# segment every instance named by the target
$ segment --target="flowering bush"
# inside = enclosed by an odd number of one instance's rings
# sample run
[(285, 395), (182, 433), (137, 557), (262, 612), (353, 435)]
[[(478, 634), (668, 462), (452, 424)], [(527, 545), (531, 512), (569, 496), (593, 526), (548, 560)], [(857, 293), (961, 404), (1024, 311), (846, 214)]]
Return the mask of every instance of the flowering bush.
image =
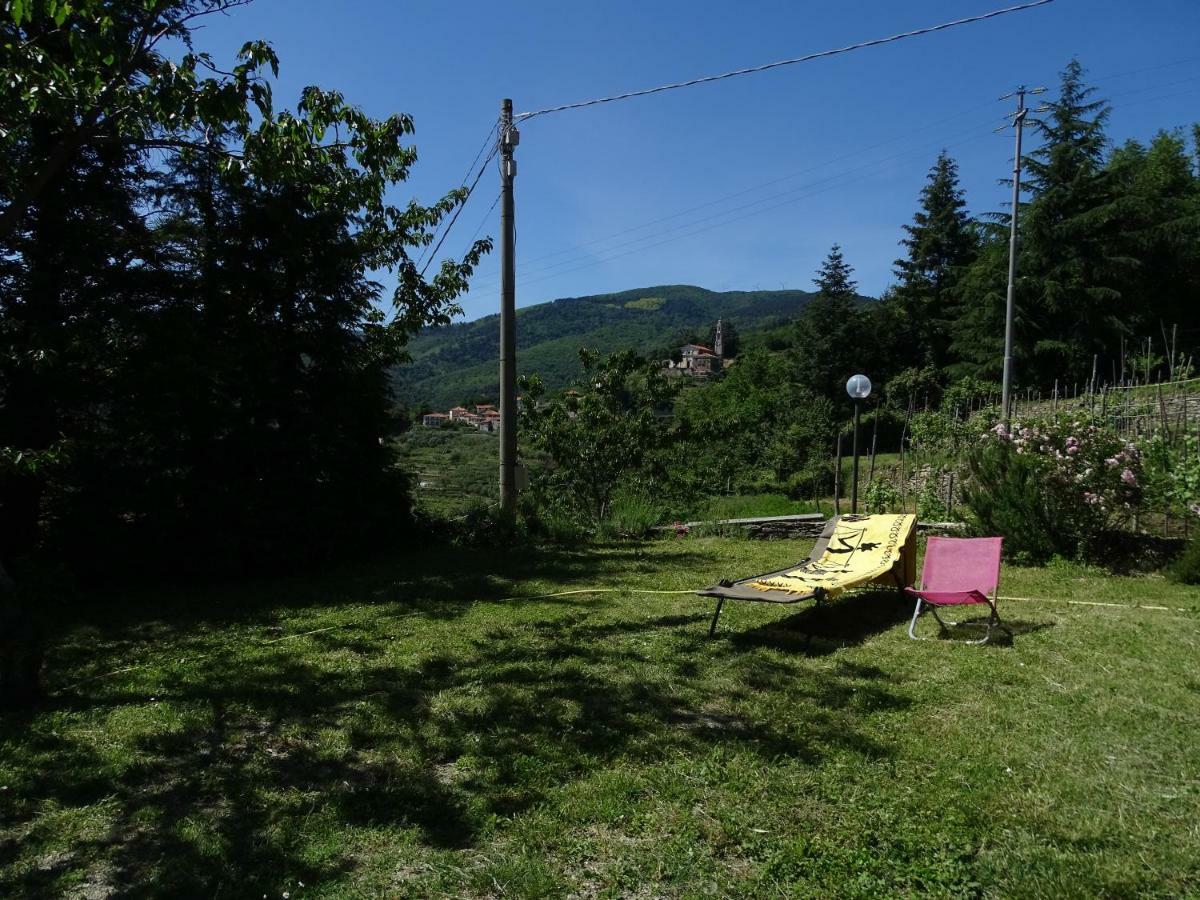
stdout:
[(1143, 487), (1142, 458), (1138, 448), (1104, 426), (1070, 417), (1014, 423), (1010, 429), (999, 423), (983, 435), (971, 459), (972, 484), (967, 492), (967, 504), (981, 528), (1005, 535), (1012, 553), (1040, 562), (1055, 554), (1070, 558), (1097, 558), (1102, 534), (1121, 525), (1131, 517), (1141, 500)]

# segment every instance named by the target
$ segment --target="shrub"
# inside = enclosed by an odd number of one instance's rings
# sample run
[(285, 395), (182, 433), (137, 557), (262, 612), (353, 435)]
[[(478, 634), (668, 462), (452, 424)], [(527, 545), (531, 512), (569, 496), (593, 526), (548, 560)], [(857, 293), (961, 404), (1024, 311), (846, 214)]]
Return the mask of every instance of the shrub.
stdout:
[(608, 517), (602, 524), (600, 530), (616, 536), (631, 538), (640, 538), (649, 536), (662, 519), (665, 511), (659, 505), (642, 493), (627, 492), (618, 496), (610, 506)]
[(876, 478), (867, 487), (864, 497), (866, 509), (869, 513), (878, 513), (891, 512), (900, 508), (901, 497), (899, 492), (893, 484)]
[(1015, 423), (1010, 431), (1001, 424), (988, 431), (968, 458), (971, 480), (964, 494), (969, 514), (980, 531), (1004, 535), (1009, 554), (1042, 563), (1055, 554), (1071, 559), (1100, 560), (1103, 534), (1125, 523), (1141, 501), (1142, 463), (1138, 449), (1111, 430), (1095, 424), (1062, 418), (1040, 422)]
[(1200, 585), (1200, 533), (1197, 533), (1190, 541), (1182, 554), (1167, 570), (1168, 577), (1173, 581), (1184, 584), (1193, 585)]

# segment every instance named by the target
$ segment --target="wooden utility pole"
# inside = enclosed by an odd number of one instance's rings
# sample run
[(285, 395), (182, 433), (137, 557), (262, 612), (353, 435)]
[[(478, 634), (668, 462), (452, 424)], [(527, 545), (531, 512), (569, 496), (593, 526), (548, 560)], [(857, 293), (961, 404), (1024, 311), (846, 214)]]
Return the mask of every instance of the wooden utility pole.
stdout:
[(1002, 411), (1006, 427), (1011, 420), (1011, 398), (1013, 355), (1013, 338), (1015, 311), (1015, 284), (1017, 260), (1019, 204), (1020, 200), (1020, 181), (1022, 161), (1022, 144), (1023, 128), (1028, 110), (1025, 105), (1025, 95), (1045, 92), (1045, 88), (1026, 89), (1023, 85), (1001, 99), (1017, 96), (1017, 109), (1013, 119), (1013, 126), (1015, 130), (1015, 143), (1009, 257), (1002, 387)]
[(507, 515), (515, 514), (517, 499), (516, 467), (517, 451), (516, 352), (515, 279), (515, 221), (513, 184), (517, 167), (512, 153), (519, 140), (519, 134), (513, 126), (512, 99), (503, 99), (500, 118), (501, 230), (501, 298), (500, 373), (501, 388), (500, 405), (500, 493), (502, 511)]

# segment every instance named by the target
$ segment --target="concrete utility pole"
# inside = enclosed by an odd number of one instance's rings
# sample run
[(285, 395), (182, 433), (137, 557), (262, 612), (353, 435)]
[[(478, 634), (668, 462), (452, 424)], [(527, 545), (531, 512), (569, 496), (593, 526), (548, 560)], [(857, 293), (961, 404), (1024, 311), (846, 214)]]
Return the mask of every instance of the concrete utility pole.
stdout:
[(515, 222), (513, 182), (517, 170), (513, 155), (514, 148), (519, 142), (519, 133), (513, 126), (513, 109), (511, 99), (503, 99), (501, 109), (499, 138), (500, 143), (501, 205), (500, 219), (501, 229), (500, 247), (501, 258), (500, 413), (500, 495), (502, 511), (510, 515), (515, 512), (517, 499), (516, 462), (517, 458), (516, 345), (515, 287)]
[(1011, 422), (1011, 398), (1013, 355), (1013, 340), (1015, 305), (1015, 287), (1018, 239), (1018, 225), (1020, 194), (1020, 181), (1022, 162), (1022, 143), (1023, 129), (1028, 110), (1025, 105), (1025, 94), (1037, 94), (1045, 92), (1046, 88), (1027, 89), (1022, 85), (1013, 92), (999, 99), (1004, 100), (1015, 95), (1017, 99), (1017, 109), (1014, 115), (1015, 143), (1008, 275), (1002, 393), (1002, 407), (1005, 426)]

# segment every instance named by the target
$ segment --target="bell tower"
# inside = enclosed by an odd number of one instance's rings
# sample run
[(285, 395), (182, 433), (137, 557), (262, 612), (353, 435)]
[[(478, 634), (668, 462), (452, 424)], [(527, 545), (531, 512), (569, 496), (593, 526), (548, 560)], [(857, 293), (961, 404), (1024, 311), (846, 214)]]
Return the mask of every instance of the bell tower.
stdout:
[(717, 357), (723, 357), (723, 330), (722, 321), (718, 319), (715, 330), (713, 351)]

